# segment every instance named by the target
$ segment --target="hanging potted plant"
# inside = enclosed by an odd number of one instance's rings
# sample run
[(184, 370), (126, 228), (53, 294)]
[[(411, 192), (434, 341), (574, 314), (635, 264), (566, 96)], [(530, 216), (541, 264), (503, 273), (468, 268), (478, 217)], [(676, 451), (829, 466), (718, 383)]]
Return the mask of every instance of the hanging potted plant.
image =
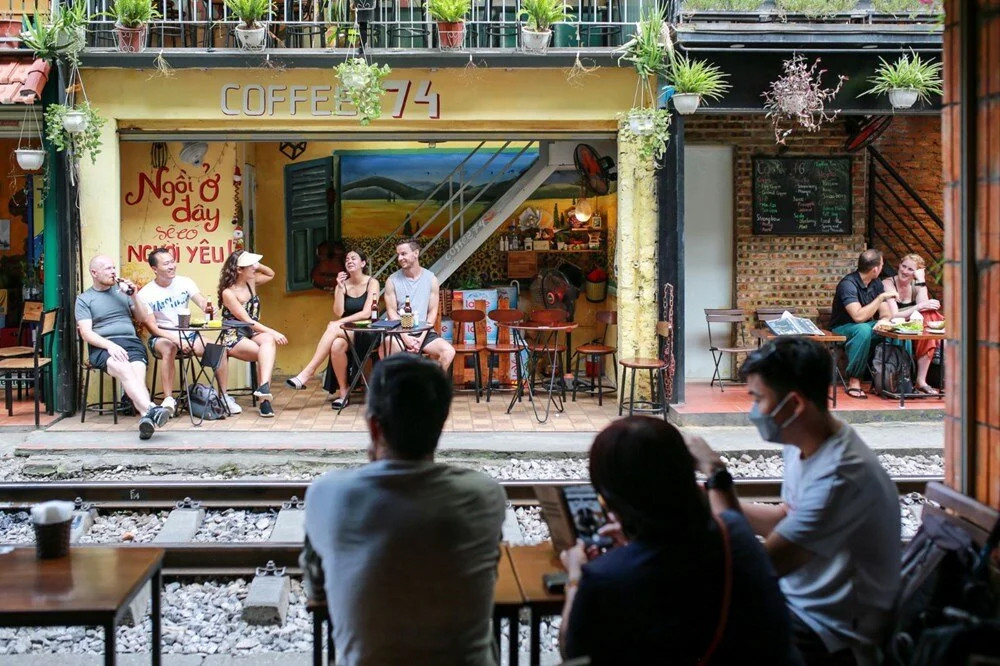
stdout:
[(381, 103), (385, 91), (382, 84), (383, 80), (391, 73), (391, 68), (387, 65), (370, 64), (363, 58), (356, 57), (347, 60), (336, 67), (337, 76), (346, 91), (351, 102), (356, 108), (361, 125), (366, 126), (374, 119), (378, 119), (381, 115), (382, 110)]
[(86, 45), (86, 27), (90, 20), (91, 16), (87, 9), (86, 0), (75, 0), (62, 6), (52, 25), (56, 28), (55, 47), (61, 54), (65, 54), (70, 61), (75, 63), (78, 55)]
[(941, 76), (942, 64), (933, 60), (922, 60), (919, 55), (911, 51), (910, 55), (904, 54), (892, 64), (881, 58), (881, 62), (874, 77), (869, 80), (873, 87), (858, 95), (875, 94), (888, 94), (890, 103), (894, 109), (904, 109), (912, 107), (918, 98), (930, 104), (930, 94), (943, 95), (943, 84)]
[[(41, 168), (44, 162), (45, 152), (41, 145), (37, 148), (31, 148), (30, 143), (32, 134), (36, 135), (41, 144), (41, 129), (34, 105), (27, 105), (25, 109), (25, 118), (21, 125), (21, 130), (18, 141), (18, 145), (15, 151), (16, 160), (19, 166), (26, 171), (36, 171)], [(29, 134), (28, 141), (22, 145), (24, 138), (24, 133), (26, 126)]]
[(464, 20), (471, 7), (471, 0), (428, 0), (427, 10), (431, 17), (437, 21), (439, 40), (439, 46), (441, 50), (451, 50), (461, 48), (464, 42), (465, 30)]
[(826, 104), (831, 101), (839, 91), (847, 77), (841, 75), (835, 88), (823, 88), (822, 83), (822, 75), (827, 71), (819, 69), (819, 58), (808, 66), (803, 55), (793, 54), (792, 58), (783, 62), (784, 74), (770, 84), (770, 89), (762, 94), (766, 116), (772, 123), (777, 144), (785, 145), (785, 140), (792, 132), (794, 128), (785, 126), (795, 123), (810, 132), (816, 132), (823, 123), (833, 121), (839, 112), (826, 113)]
[(240, 47), (245, 50), (263, 50), (266, 46), (266, 41), (268, 30), (266, 18), (275, 10), (271, 0), (225, 0), (225, 5), (231, 16), (236, 18), (239, 22), (235, 28), (236, 39)]
[(672, 98), (676, 110), (682, 115), (693, 114), (699, 107), (703, 99), (719, 100), (731, 87), (726, 81), (726, 75), (716, 66), (704, 60), (690, 59), (685, 56), (672, 57), (665, 77), (674, 90)]
[(652, 92), (651, 81), (666, 72), (673, 51), (662, 9), (648, 9), (644, 18), (637, 25), (636, 35), (619, 48), (619, 65), (623, 60), (632, 64), (636, 71), (638, 78), (633, 107), (620, 118), (631, 134), (644, 137), (653, 135), (666, 117), (669, 125), (669, 113), (653, 108), (654, 97)]
[(112, 7), (101, 15), (115, 20), (114, 25), (118, 52), (139, 53), (145, 49), (148, 35), (148, 24), (150, 20), (161, 17), (160, 13), (153, 7), (151, 0), (114, 0)]
[(570, 12), (570, 7), (561, 0), (522, 0), (518, 19), (526, 18), (526, 22), (521, 27), (522, 45), (525, 51), (533, 53), (546, 53), (551, 40), (552, 32), (551, 26), (556, 23), (571, 21), (575, 18)]
[[(96, 163), (96, 157), (101, 148), (101, 130), (106, 121), (87, 101), (75, 109), (61, 104), (50, 104), (45, 111), (46, 138), (56, 150), (63, 151), (70, 149), (73, 162), (78, 163), (84, 155), (89, 155), (92, 163)], [(67, 125), (73, 126), (76, 131), (68, 129)], [(66, 119), (73, 118), (72, 122)]]

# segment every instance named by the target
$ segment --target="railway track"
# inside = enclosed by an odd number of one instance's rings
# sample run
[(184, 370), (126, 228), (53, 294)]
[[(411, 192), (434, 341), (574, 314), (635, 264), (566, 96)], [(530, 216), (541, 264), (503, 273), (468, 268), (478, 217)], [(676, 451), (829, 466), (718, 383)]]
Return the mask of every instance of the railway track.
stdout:
[[(56, 499), (72, 501), (79, 500), (100, 512), (125, 510), (148, 512), (173, 508), (186, 499), (193, 499), (206, 509), (280, 509), (294, 498), (304, 498), (309, 481), (241, 481), (209, 481), (89, 482), (0, 483), (0, 511), (22, 511), (39, 502)], [(277, 567), (287, 567), (288, 574), (299, 575), (298, 559), (302, 542), (230, 542), (199, 543), (187, 541), (175, 543), (121, 543), (122, 548), (154, 545), (166, 549), (164, 575), (170, 578), (212, 577), (221, 578), (253, 576), (257, 569), (272, 560)], [(534, 487), (538, 485), (572, 485), (586, 482), (581, 480), (537, 480), (533, 481), (501, 481), (510, 503), (515, 506), (537, 506)], [(740, 498), (757, 501), (779, 501), (781, 479), (741, 478), (734, 481)], [(923, 491), (929, 481), (941, 481), (940, 477), (919, 476), (893, 479), (900, 495)], [(91, 546), (79, 544), (73, 547), (86, 548)]]

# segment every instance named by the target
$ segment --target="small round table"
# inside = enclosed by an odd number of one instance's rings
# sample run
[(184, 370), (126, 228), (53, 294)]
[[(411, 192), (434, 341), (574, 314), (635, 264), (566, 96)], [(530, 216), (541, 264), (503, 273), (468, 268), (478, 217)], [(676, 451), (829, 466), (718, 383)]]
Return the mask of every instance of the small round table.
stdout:
[[(522, 374), (522, 380), (518, 384), (507, 410), (508, 415), (518, 400), (523, 396), (526, 383), (528, 390), (528, 395), (536, 420), (540, 423), (545, 423), (549, 417), (552, 406), (560, 413), (564, 411), (562, 395), (554, 391), (556, 379), (558, 337), (560, 333), (568, 334), (579, 325), (574, 322), (564, 322), (552, 324), (540, 324), (531, 322), (505, 323), (498, 324), (510, 330), (512, 342), (522, 350), (515, 355), (515, 362), (520, 364), (521, 352), (526, 352), (528, 360), (526, 374)], [(545, 407), (544, 417), (539, 415), (539, 410), (534, 398), (533, 379), (539, 359), (544, 355), (552, 355), (553, 359), (546, 389), (548, 396)], [(536, 334), (536, 339), (533, 344), (525, 338), (528, 333)]]
[[(341, 325), (342, 330), (356, 333), (372, 333), (371, 340), (363, 356), (359, 357), (355, 343), (348, 344), (358, 371), (351, 380), (347, 390), (348, 397), (353, 391), (359, 380), (363, 381), (367, 391), (368, 385), (363, 369), (363, 359), (367, 359), (378, 346), (386, 343), (390, 344), (393, 336), (405, 352), (406, 348), (399, 338), (403, 335), (419, 335), (434, 328), (429, 324), (422, 324), (407, 328), (403, 328), (400, 324), (393, 328), (387, 328), (380, 326), (365, 325), (358, 322), (349, 322)], [(338, 410), (338, 414), (344, 409), (342, 405)]]

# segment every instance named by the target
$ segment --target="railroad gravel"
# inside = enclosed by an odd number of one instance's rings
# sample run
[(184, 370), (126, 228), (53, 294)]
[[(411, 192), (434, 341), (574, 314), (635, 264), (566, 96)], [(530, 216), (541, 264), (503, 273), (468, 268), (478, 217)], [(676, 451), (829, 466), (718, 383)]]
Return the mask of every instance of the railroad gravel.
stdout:
[(210, 511), (206, 513), (206, 517), (199, 530), (194, 536), (193, 541), (198, 542), (260, 542), (267, 541), (276, 520), (276, 513), (269, 511), (249, 511), (233, 509), (227, 509), (223, 511)]
[(90, 530), (80, 538), (80, 543), (120, 543), (131, 542), (142, 543), (151, 542), (159, 532), (169, 513), (165, 511), (146, 513), (140, 513), (125, 511), (116, 511), (108, 514), (99, 514)]

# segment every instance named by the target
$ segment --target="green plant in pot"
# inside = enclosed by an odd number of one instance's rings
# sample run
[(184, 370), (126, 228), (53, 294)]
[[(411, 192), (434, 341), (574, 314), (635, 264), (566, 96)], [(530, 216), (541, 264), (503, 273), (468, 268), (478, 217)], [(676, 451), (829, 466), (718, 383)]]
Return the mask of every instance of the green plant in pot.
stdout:
[(96, 157), (101, 151), (101, 130), (106, 121), (87, 101), (82, 104), (75, 108), (60, 104), (50, 104), (45, 112), (46, 139), (59, 151), (71, 150), (73, 162), (77, 163), (87, 154), (93, 163), (96, 163)]
[(437, 22), (439, 38), (439, 47), (443, 50), (448, 50), (461, 48), (464, 42), (465, 26), (464, 21), (471, 7), (471, 0), (428, 0), (427, 9), (430, 16)]
[(693, 59), (680, 55), (675, 55), (671, 60), (665, 76), (668, 82), (674, 89), (672, 99), (676, 110), (682, 115), (688, 115), (694, 113), (704, 99), (719, 100), (731, 87), (726, 81), (727, 76), (718, 67), (703, 60)]
[(638, 107), (634, 107), (625, 114), (618, 114), (620, 134), (628, 140), (635, 140), (638, 145), (638, 155), (645, 163), (660, 159), (665, 152), (670, 135), (670, 113), (665, 109)]
[(115, 30), (118, 52), (135, 53), (142, 52), (145, 48), (148, 35), (148, 23), (153, 19), (162, 17), (160, 13), (153, 7), (152, 0), (115, 0), (113, 6), (102, 15), (115, 20)]
[[(635, 68), (638, 78), (633, 108), (619, 116), (621, 126), (626, 133), (641, 138), (642, 154), (645, 159), (660, 155), (665, 148), (665, 137), (669, 137), (669, 114), (666, 110), (654, 108), (655, 97), (652, 92), (651, 81), (667, 71), (673, 49), (662, 9), (649, 8), (637, 27), (636, 35), (617, 50), (620, 54), (619, 63), (623, 61), (629, 62)], [(661, 137), (664, 146), (659, 148)]]
[(525, 23), (521, 28), (522, 45), (525, 51), (536, 53), (546, 53), (551, 39), (552, 31), (551, 26), (556, 23), (571, 21), (576, 17), (570, 12), (570, 7), (561, 0), (522, 0), (518, 19), (525, 19)]
[(32, 50), (35, 58), (54, 62), (61, 52), (57, 44), (59, 28), (56, 22), (51, 20), (46, 16), (35, 15), (30, 18), (24, 15), (20, 37), (24, 47)]
[(62, 6), (55, 18), (54, 22), (57, 28), (56, 43), (57, 48), (73, 63), (77, 62), (78, 55), (85, 45), (86, 39), (86, 28), (92, 17), (88, 10), (86, 0), (75, 0)]
[(873, 86), (860, 95), (873, 94), (887, 94), (894, 109), (910, 108), (919, 98), (926, 103), (930, 103), (930, 95), (941, 95), (943, 91), (943, 82), (941, 76), (942, 64), (931, 59), (924, 60), (912, 50), (910, 55), (904, 54), (892, 64), (881, 58), (881, 62), (874, 77), (868, 80)]
[(363, 58), (351, 58), (336, 67), (337, 75), (351, 102), (356, 107), (361, 125), (366, 126), (374, 119), (381, 117), (382, 107), (382, 98), (385, 92), (382, 83), (385, 78), (391, 73), (391, 68), (387, 65), (370, 64)]
[(271, 0), (225, 0), (225, 5), (231, 17), (237, 19), (238, 23), (235, 28), (236, 39), (240, 47), (245, 50), (261, 50), (265, 48), (268, 30), (266, 20), (270, 13), (274, 12), (274, 6)]

